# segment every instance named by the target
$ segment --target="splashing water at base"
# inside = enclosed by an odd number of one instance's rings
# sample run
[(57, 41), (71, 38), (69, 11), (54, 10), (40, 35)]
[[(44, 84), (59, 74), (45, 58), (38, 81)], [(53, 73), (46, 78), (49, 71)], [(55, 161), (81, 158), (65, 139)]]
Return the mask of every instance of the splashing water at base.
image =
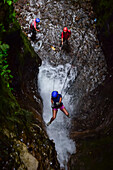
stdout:
[[(42, 65), (39, 70), (38, 81), (39, 85), (39, 89), (41, 96), (43, 100), (44, 109), (43, 110), (43, 118), (46, 123), (50, 120), (52, 116), (51, 101), (51, 93), (53, 90), (57, 90), (60, 93), (62, 89), (63, 85), (67, 75), (66, 74), (70, 67), (70, 65), (68, 64), (64, 66), (62, 65), (56, 66), (58, 67), (53, 67), (46, 62), (45, 64), (43, 61)], [(67, 169), (67, 163), (69, 159), (69, 155), (75, 153), (75, 144), (69, 137), (69, 133), (70, 125), (71, 121), (70, 118), (66, 117), (64, 113), (59, 110), (58, 111), (57, 116), (56, 118), (48, 128), (47, 126), (47, 132), (49, 136), (49, 138), (55, 142), (55, 146), (57, 153), (58, 160), (60, 164), (60, 167), (63, 168)], [(63, 103), (64, 105), (70, 114), (70, 116), (72, 116), (73, 106), (69, 104), (70, 97), (67, 93), (64, 98)], [(73, 72), (72, 71), (71, 79), (74, 79), (73, 78), (75, 73)], [(68, 82), (70, 79), (69, 80), (68, 78), (67, 83), (68, 85)]]

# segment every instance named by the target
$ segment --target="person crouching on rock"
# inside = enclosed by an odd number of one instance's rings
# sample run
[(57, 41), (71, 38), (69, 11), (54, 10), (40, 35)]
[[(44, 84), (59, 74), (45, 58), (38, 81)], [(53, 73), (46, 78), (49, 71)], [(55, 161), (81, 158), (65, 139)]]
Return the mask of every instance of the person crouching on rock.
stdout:
[(51, 99), (52, 107), (51, 105), (52, 109), (53, 117), (51, 119), (47, 124), (48, 127), (56, 117), (58, 110), (59, 109), (68, 117), (70, 117), (69, 114), (64, 106), (62, 102), (62, 96), (60, 93), (59, 95), (57, 91), (53, 91), (51, 95)]
[(40, 18), (39, 20), (39, 18), (35, 18), (31, 24), (30, 26), (30, 30), (32, 33), (32, 37), (31, 38), (33, 41), (36, 37), (36, 32), (39, 32), (40, 31), (38, 27), (39, 27)]

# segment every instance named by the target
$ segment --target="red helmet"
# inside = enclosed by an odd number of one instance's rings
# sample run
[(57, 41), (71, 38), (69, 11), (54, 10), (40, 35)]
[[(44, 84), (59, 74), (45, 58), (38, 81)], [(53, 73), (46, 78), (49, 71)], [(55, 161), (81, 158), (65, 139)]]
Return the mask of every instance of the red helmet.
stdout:
[(64, 27), (63, 31), (66, 32), (68, 31), (68, 28), (66, 27)]

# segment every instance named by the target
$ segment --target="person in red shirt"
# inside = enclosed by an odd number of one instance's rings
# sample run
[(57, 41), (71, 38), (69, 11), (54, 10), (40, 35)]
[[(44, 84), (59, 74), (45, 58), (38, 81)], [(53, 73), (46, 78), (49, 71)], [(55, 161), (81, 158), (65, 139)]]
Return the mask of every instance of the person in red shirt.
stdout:
[(65, 27), (64, 26), (63, 32), (61, 34), (61, 48), (63, 45), (63, 43), (65, 40), (68, 45), (68, 41), (71, 35), (71, 31), (67, 29), (69, 28)]

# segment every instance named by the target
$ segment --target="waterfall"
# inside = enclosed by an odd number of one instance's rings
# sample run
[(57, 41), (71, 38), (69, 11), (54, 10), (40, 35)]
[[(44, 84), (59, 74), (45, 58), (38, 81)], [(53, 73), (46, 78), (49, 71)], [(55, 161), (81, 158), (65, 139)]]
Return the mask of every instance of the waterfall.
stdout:
[[(53, 67), (48, 63), (46, 62), (45, 64), (43, 61), (42, 65), (39, 70), (38, 79), (39, 87), (39, 91), (43, 100), (43, 106), (44, 104), (43, 113), (43, 118), (46, 124), (49, 121), (52, 116), (51, 101), (51, 92), (54, 90), (56, 90), (60, 93), (64, 82), (67, 75), (66, 74), (70, 67), (70, 65), (68, 64), (64, 66), (65, 65), (58, 65), (57, 67)], [(66, 169), (70, 154), (76, 153), (75, 152), (75, 144), (69, 137), (69, 133), (71, 122), (71, 118), (69, 118), (65, 116), (65, 114), (59, 110), (56, 118), (47, 129), (47, 134), (48, 132), (49, 137), (55, 144), (55, 146), (57, 153), (58, 160), (60, 164), (61, 168), (65, 168)], [(66, 94), (64, 99), (63, 102), (64, 105), (70, 114), (70, 115), (72, 118), (73, 110), (73, 105), (69, 103), (70, 101), (70, 95)], [(67, 85), (70, 79), (70, 78), (68, 78), (67, 83)], [(72, 78), (73, 80), (73, 76), (71, 76), (71, 80)]]
[[(25, 32), (28, 28), (33, 18), (39, 17), (41, 21), (40, 24), (40, 32), (37, 33), (35, 42), (31, 41), (31, 44), (43, 62), (39, 70), (38, 81), (39, 91), (43, 100), (43, 118), (46, 124), (52, 116), (51, 103), (51, 92), (56, 89), (60, 94), (65, 81), (66, 80), (65, 86), (63, 90), (62, 96), (64, 96), (66, 88), (70, 86), (70, 81), (74, 82), (66, 94), (63, 100), (64, 105), (71, 115), (70, 119), (68, 118), (59, 110), (56, 118), (48, 128), (47, 126), (47, 132), (50, 139), (54, 141), (60, 166), (67, 169), (67, 163), (71, 154), (75, 153), (76, 149), (75, 144), (69, 137), (71, 124), (72, 119), (76, 113), (76, 107), (80, 99), (86, 94), (94, 89), (105, 80), (106, 66), (105, 59), (97, 37), (97, 33), (94, 20), (90, 13), (82, 7), (79, 3), (77, 5), (67, 0), (56, 1), (50, 0), (45, 1), (43, 0), (36, 1), (30, 0), (30, 7), (26, 4), (19, 15), (27, 19), (23, 22), (24, 26), (22, 27)], [(71, 50), (67, 53), (64, 49), (60, 54), (59, 50), (59, 46), (61, 39), (61, 33), (65, 25), (71, 30), (71, 37), (69, 41), (69, 46), (66, 48)], [(70, 74), (66, 79), (67, 73), (71, 66), (72, 68)], [(55, 51), (51, 49), (51, 46), (54, 46), (56, 50)], [(73, 65), (70, 64), (73, 59)], [(28, 38), (32, 35), (28, 34)]]

